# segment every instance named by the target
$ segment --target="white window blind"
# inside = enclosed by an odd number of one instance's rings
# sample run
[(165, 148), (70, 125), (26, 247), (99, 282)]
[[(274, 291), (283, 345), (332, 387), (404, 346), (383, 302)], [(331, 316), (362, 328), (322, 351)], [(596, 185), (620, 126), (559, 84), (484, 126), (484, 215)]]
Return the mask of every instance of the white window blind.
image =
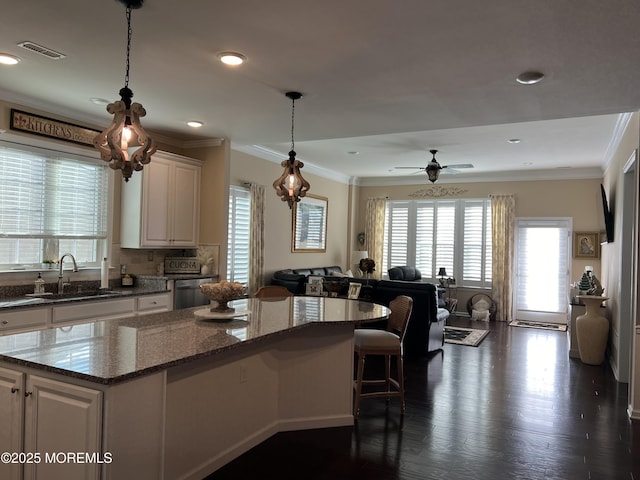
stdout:
[[(518, 219), (516, 226), (516, 318), (520, 320), (537, 320), (540, 315), (547, 321), (553, 321), (566, 322), (567, 303), (569, 283), (570, 240), (571, 222), (567, 219), (559, 218), (557, 219)], [(540, 293), (541, 280), (544, 284), (544, 294)]]
[(250, 190), (241, 187), (231, 186), (229, 200), (228, 240), (227, 261), (227, 276), (228, 280), (242, 283), (248, 283), (249, 279), (250, 261), (250, 217), (251, 213)]
[(387, 271), (391, 266), (414, 265), (422, 272), (423, 280), (436, 282), (439, 268), (445, 268), (449, 276), (454, 277), (459, 285), (470, 286), (489, 287), (491, 283), (491, 217), (490, 200), (486, 199), (472, 200), (440, 200), (394, 201), (387, 202), (383, 264), (383, 272)]
[(54, 239), (48, 243), (56, 260), (62, 248), (77, 255), (78, 261), (85, 263), (97, 262), (107, 236), (109, 181), (109, 167), (101, 161), (55, 151), (0, 142), (0, 264), (6, 265), (39, 263), (44, 260), (44, 239)]

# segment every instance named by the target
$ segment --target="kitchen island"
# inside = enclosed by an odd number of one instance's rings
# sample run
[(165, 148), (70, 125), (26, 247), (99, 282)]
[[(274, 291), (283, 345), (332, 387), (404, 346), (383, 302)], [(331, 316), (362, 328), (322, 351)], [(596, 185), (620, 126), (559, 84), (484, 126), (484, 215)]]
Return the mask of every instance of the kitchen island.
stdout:
[(202, 478), (278, 431), (352, 425), (353, 328), (359, 323), (384, 319), (390, 314), (386, 307), (359, 301), (320, 297), (294, 297), (283, 299), (248, 299), (234, 302), (236, 310), (247, 315), (220, 321), (206, 317), (208, 309), (195, 308), (112, 321), (86, 323), (0, 337), (0, 401), (15, 405), (13, 414), (1, 419), (13, 438), (0, 437), (7, 452), (24, 442), (24, 453), (74, 452), (83, 451), (99, 455), (86, 463), (25, 463), (4, 478), (54, 478), (153, 479)]

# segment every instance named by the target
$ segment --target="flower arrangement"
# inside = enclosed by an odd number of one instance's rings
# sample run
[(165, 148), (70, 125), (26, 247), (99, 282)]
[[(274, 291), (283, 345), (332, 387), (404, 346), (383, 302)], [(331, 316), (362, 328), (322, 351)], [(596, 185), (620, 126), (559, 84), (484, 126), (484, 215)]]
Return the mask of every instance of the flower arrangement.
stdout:
[(364, 258), (359, 261), (359, 267), (361, 271), (362, 271), (366, 278), (366, 286), (369, 287), (369, 278), (371, 274), (375, 271), (375, 263), (374, 259), (370, 258)]
[(360, 260), (359, 265), (360, 270), (365, 274), (372, 274), (375, 270), (375, 261), (371, 258), (364, 258)]
[(217, 283), (209, 283), (201, 284), (200, 287), (202, 293), (210, 299), (217, 302), (217, 306), (211, 308), (211, 312), (233, 312), (234, 308), (228, 307), (227, 302), (244, 297), (245, 293), (245, 286), (238, 282), (231, 282), (224, 280)]
[(197, 250), (196, 256), (198, 261), (201, 265), (204, 271), (202, 273), (206, 274), (209, 273), (210, 266), (214, 261), (214, 253), (210, 247), (203, 246), (199, 246)]

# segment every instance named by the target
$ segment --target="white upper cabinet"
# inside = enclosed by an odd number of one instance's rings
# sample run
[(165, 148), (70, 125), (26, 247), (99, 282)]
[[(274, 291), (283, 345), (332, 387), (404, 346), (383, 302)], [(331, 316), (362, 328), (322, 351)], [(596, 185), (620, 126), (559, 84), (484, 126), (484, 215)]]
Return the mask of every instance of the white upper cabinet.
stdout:
[(201, 161), (164, 152), (156, 152), (152, 157), (151, 162), (145, 166), (142, 172), (134, 172), (129, 182), (122, 184), (121, 225), (121, 248), (186, 248), (198, 246), (199, 224), (199, 203), (200, 193)]

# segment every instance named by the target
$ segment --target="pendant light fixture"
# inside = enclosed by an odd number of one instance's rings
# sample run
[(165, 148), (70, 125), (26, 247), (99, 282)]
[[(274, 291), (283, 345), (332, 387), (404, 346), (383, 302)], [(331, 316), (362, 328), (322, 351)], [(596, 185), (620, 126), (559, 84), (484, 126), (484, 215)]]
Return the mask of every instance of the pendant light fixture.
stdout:
[(304, 196), (310, 188), (310, 184), (302, 176), (300, 170), (305, 164), (295, 158), (296, 154), (294, 150), (294, 125), (295, 101), (301, 98), (302, 94), (298, 92), (286, 92), (286, 96), (292, 100), (291, 133), (291, 147), (288, 160), (284, 160), (281, 164), (284, 170), (283, 174), (276, 180), (274, 181), (273, 186), (281, 200), (287, 202), (290, 208)]
[[(146, 111), (140, 103), (132, 103), (133, 91), (128, 87), (129, 79), (131, 38), (132, 34), (131, 21), (131, 11), (142, 7), (144, 0), (116, 0), (126, 6), (127, 32), (126, 65), (124, 86), (119, 92), (121, 99), (107, 105), (107, 111), (114, 116), (112, 124), (94, 138), (94, 146), (100, 153), (102, 160), (108, 162), (110, 167), (115, 170), (121, 170), (125, 181), (128, 181), (134, 171), (141, 171), (144, 165), (149, 163), (152, 155), (156, 150), (155, 142), (145, 131), (140, 123), (140, 117), (146, 116)], [(132, 134), (135, 134), (138, 147), (130, 154), (128, 150)]]

